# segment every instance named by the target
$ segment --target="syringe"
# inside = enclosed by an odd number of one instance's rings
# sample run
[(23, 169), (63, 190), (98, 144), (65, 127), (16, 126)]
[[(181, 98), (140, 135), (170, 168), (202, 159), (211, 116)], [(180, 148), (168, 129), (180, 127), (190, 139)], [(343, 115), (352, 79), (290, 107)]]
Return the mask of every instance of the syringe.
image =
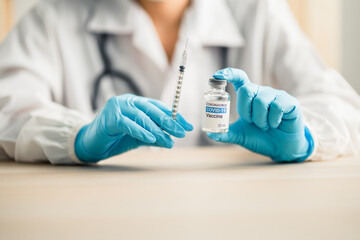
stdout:
[(179, 67), (178, 77), (175, 95), (174, 98), (172, 108), (172, 116), (173, 120), (176, 120), (180, 98), (182, 84), (184, 75), (186, 62), (187, 58), (187, 46), (188, 40), (187, 38), (185, 48), (182, 54), (182, 61)]

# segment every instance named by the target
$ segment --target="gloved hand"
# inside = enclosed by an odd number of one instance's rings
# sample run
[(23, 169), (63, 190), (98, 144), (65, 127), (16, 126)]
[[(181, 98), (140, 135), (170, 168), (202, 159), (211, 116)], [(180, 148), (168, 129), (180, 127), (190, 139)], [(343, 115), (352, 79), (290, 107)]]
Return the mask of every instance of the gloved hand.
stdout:
[(304, 126), (302, 116), (300, 105), (296, 99), (284, 91), (258, 85), (251, 83), (244, 71), (237, 69), (228, 68), (216, 72), (213, 77), (219, 79), (224, 79), (232, 83), (237, 94), (237, 111), (241, 117), (236, 122), (230, 125), (228, 133), (207, 133), (211, 139), (218, 141), (238, 144), (254, 152), (262, 154), (270, 157), (277, 162), (299, 162), (307, 159), (313, 151), (314, 145), (312, 137), (308, 129)]
[(142, 145), (149, 145), (170, 148), (175, 144), (168, 134), (181, 138), (185, 136), (185, 131), (190, 131), (194, 128), (179, 113), (175, 122), (171, 117), (171, 111), (166, 105), (159, 101), (152, 99), (151, 99), (128, 94), (110, 98), (103, 109), (95, 118), (91, 123), (81, 128), (77, 135), (75, 142), (75, 152), (78, 158), (85, 162), (96, 162), (138, 147)]

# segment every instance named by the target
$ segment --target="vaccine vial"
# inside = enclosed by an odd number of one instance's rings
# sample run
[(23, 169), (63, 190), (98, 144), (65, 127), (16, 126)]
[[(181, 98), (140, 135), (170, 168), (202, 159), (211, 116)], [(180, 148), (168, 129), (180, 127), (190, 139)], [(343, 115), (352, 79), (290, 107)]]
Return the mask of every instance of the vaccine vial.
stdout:
[(202, 128), (203, 131), (208, 132), (223, 133), (228, 131), (229, 126), (230, 104), (230, 94), (225, 91), (225, 88), (227, 84), (227, 80), (211, 78), (209, 80), (210, 89), (204, 95), (203, 105)]

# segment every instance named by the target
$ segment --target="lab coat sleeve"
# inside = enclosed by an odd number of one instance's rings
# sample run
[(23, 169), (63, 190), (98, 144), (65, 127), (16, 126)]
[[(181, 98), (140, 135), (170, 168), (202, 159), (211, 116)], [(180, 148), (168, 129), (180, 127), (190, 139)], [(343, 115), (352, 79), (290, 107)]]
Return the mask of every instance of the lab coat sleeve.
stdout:
[(77, 111), (65, 108), (61, 103), (63, 94), (61, 59), (58, 49), (56, 38), (56, 29), (53, 24), (55, 16), (47, 9), (45, 4), (41, 4), (25, 16), (21, 21), (9, 34), (0, 47), (0, 155), (23, 162), (48, 161), (54, 164), (63, 164), (80, 163), (74, 152), (74, 141), (79, 128), (90, 121)]
[(265, 31), (264, 35), (265, 69), (269, 77), (273, 79), (274, 86), (285, 90), (298, 99), (302, 108), (305, 123), (310, 130), (315, 142), (315, 150), (309, 159), (318, 160), (331, 159), (341, 156), (358, 154), (360, 149), (360, 97), (340, 74), (323, 63), (313, 46), (301, 30), (293, 16), (285, 0), (262, 1), (266, 6), (266, 14), (263, 22)]

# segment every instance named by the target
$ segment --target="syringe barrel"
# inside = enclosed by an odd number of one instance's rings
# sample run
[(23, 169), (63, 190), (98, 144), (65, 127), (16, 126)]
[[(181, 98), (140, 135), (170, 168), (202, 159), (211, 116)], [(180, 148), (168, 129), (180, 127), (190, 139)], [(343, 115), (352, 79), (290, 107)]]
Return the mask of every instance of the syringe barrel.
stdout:
[(176, 91), (175, 96), (173, 101), (172, 112), (172, 117), (175, 121), (177, 115), (179, 102), (180, 100), (181, 89), (183, 80), (187, 58), (187, 51), (186, 51), (188, 39), (186, 42), (185, 49), (182, 54), (182, 60), (180, 66), (179, 65), (178, 79), (176, 87)]
[(176, 89), (175, 96), (173, 101), (172, 112), (172, 117), (175, 121), (176, 119), (176, 114), (177, 116), (179, 102), (180, 100), (181, 90), (183, 79), (185, 67), (184, 66), (180, 66), (180, 69), (178, 75), (178, 80), (176, 85)]

